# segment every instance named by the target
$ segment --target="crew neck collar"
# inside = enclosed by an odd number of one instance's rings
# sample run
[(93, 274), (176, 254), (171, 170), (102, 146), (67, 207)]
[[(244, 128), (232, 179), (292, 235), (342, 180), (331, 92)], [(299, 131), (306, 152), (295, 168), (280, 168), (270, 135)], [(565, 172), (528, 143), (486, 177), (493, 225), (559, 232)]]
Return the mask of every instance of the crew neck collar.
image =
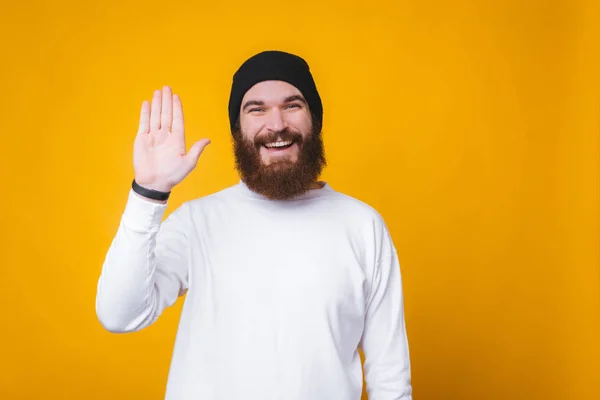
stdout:
[(279, 203), (286, 203), (307, 200), (316, 198), (321, 197), (330, 193), (334, 191), (333, 190), (327, 181), (320, 181), (318, 182), (324, 185), (320, 188), (311, 189), (305, 193), (301, 195), (288, 200), (273, 200), (269, 199), (263, 195), (258, 193), (251, 190), (244, 181), (240, 179), (238, 183), (235, 185), (244, 195), (261, 200)]

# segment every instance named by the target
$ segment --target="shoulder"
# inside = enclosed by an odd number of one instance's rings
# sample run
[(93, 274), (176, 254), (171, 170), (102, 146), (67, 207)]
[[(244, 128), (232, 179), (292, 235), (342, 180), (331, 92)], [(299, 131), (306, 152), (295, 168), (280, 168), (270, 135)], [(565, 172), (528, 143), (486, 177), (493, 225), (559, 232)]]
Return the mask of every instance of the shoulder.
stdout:
[(192, 212), (199, 209), (205, 209), (212, 206), (217, 206), (228, 202), (235, 196), (236, 186), (230, 186), (215, 192), (211, 193), (207, 195), (189, 200), (183, 203), (182, 206), (188, 208)]
[(231, 203), (233, 187), (227, 187), (227, 188), (199, 197), (194, 198), (185, 201), (176, 207), (167, 217), (165, 221), (173, 224), (177, 222), (184, 225), (187, 225), (194, 220), (198, 218), (204, 218), (203, 215), (209, 214), (223, 208), (225, 204)]
[(373, 263), (377, 263), (383, 258), (394, 254), (396, 250), (389, 229), (381, 213), (371, 205), (364, 201), (338, 191), (331, 197), (333, 208), (339, 216), (344, 221), (347, 228), (354, 232), (369, 249), (368, 253)]
[(376, 209), (371, 205), (364, 201), (345, 193), (336, 191), (332, 193), (330, 199), (332, 204), (338, 212), (346, 218), (358, 223), (363, 223), (379, 225), (385, 225), (384, 219), (377, 209)]

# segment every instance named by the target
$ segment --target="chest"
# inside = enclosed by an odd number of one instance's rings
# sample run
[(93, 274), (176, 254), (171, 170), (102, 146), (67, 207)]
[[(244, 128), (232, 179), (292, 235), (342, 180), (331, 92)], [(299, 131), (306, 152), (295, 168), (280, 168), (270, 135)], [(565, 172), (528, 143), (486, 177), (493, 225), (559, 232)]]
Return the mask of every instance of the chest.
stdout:
[(232, 214), (215, 222), (209, 223), (195, 237), (196, 242), (191, 288), (202, 287), (210, 292), (224, 306), (238, 311), (254, 309), (304, 313), (315, 315), (343, 313), (358, 319), (362, 317), (367, 289), (364, 264), (360, 241), (343, 225), (326, 219), (294, 217), (281, 218), (261, 215), (236, 216)]

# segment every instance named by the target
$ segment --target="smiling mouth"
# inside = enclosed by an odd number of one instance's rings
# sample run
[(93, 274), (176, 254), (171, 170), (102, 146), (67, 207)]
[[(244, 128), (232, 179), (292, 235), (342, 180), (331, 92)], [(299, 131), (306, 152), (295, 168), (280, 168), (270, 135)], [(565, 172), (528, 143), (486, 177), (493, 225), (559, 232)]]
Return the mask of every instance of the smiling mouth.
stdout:
[(293, 140), (281, 141), (282, 140), (274, 142), (267, 143), (263, 146), (269, 150), (284, 150), (290, 148), (293, 144), (295, 142), (291, 141)]

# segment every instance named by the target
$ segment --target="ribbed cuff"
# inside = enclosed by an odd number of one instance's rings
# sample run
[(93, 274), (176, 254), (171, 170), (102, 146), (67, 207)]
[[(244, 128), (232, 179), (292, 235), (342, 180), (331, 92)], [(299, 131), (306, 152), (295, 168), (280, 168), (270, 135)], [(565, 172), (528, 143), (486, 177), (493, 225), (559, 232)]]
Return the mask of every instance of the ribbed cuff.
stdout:
[(122, 214), (123, 222), (130, 228), (139, 231), (157, 231), (162, 221), (167, 205), (167, 204), (156, 203), (151, 201), (140, 198), (132, 189), (130, 189), (126, 206), (123, 215)]

